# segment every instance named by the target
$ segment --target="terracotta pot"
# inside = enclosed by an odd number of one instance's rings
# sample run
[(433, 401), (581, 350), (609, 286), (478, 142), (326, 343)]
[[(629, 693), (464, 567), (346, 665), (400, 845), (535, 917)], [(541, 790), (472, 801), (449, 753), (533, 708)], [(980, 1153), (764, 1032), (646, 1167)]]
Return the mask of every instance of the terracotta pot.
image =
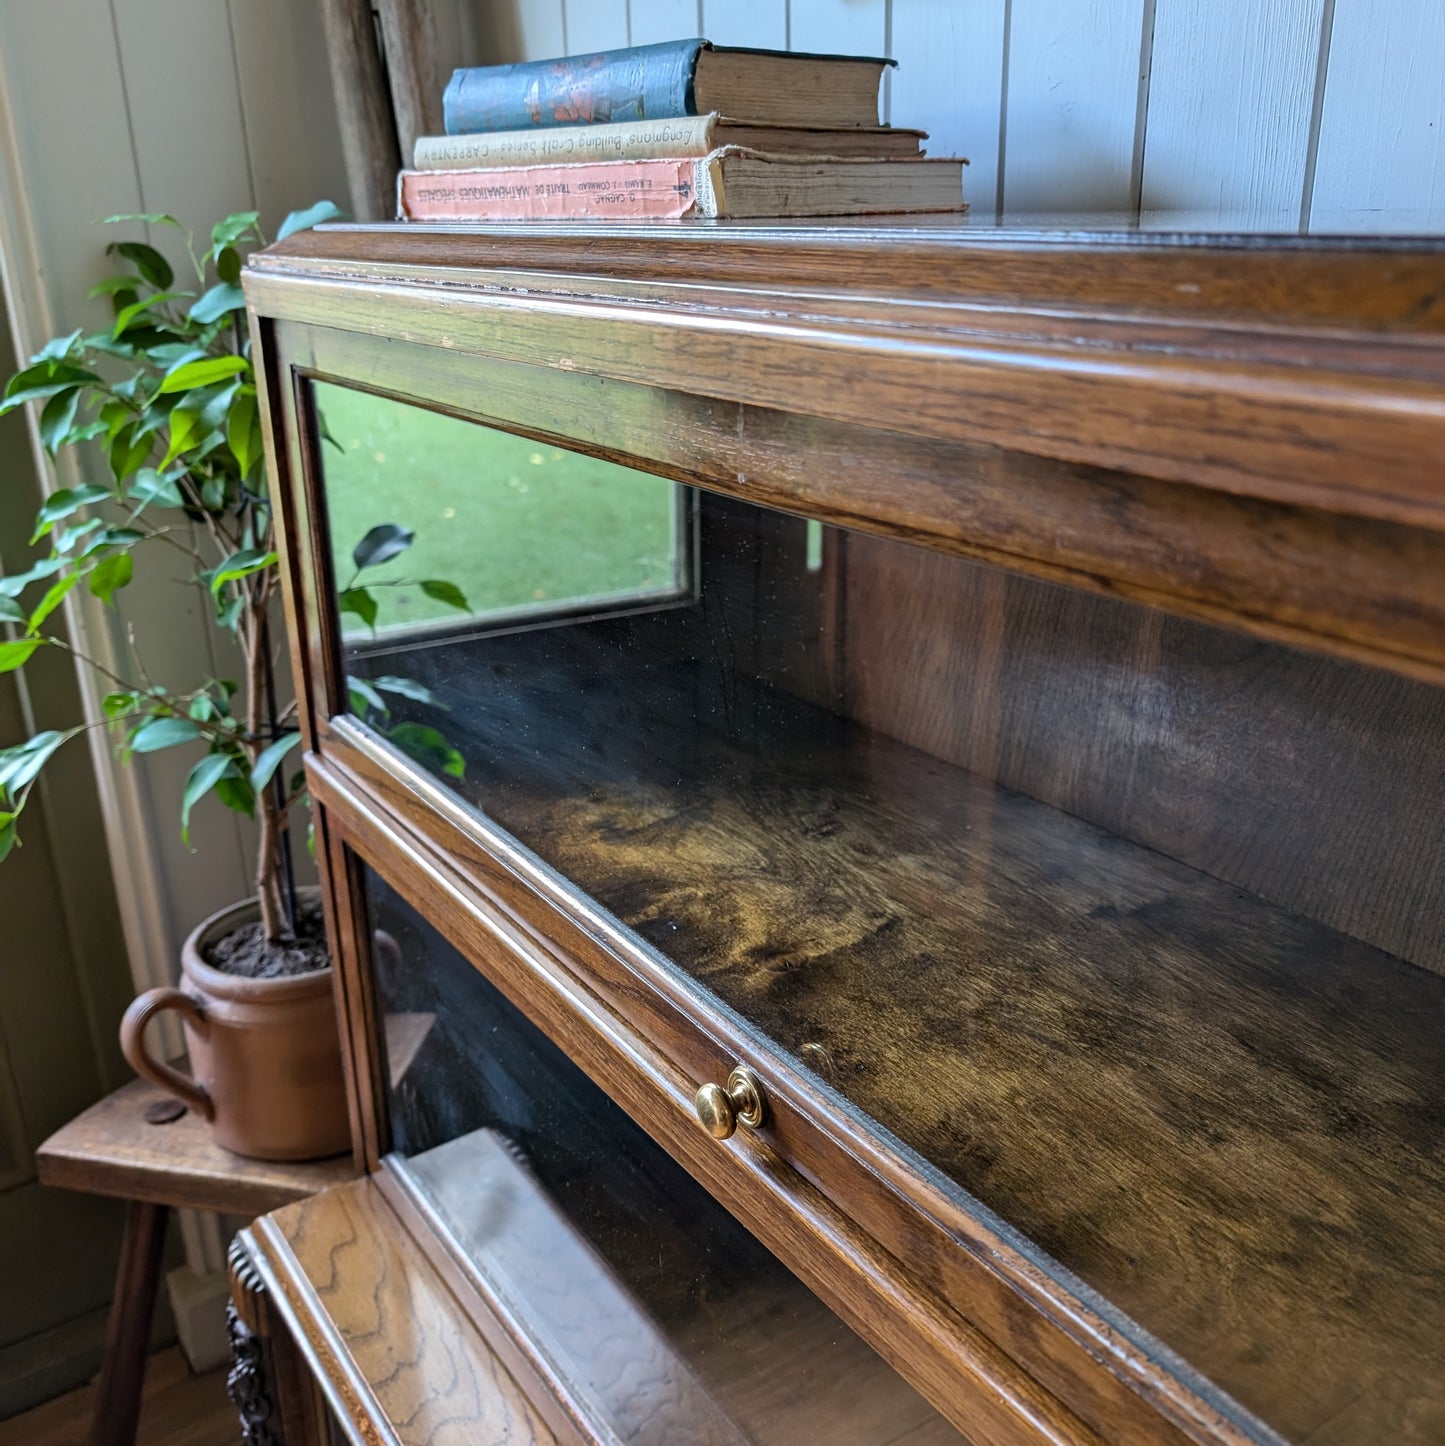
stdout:
[[(280, 1161), (320, 1158), (347, 1150), (350, 1138), (338, 1026), (333, 1000), (331, 967), (292, 978), (250, 979), (224, 973), (203, 962), (203, 948), (259, 916), (255, 899), (226, 908), (201, 923), (184, 942), (180, 987), (151, 989), (132, 1002), (121, 1024), (121, 1046), (126, 1059), (139, 1075), (179, 1098), (209, 1121), (214, 1141), (241, 1156)], [(147, 1051), (143, 1034), (150, 1019), (169, 1008), (182, 1014), (193, 1078), (153, 1058)]]

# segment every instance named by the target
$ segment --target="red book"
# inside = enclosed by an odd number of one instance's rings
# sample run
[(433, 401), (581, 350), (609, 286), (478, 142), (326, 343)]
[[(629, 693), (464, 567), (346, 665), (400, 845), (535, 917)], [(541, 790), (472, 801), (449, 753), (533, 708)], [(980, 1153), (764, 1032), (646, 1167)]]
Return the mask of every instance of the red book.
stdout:
[(664, 219), (686, 217), (794, 217), (962, 210), (962, 159), (886, 159), (780, 156), (729, 146), (699, 158), (652, 159), (463, 170), (402, 171), (399, 180), (398, 211), (403, 219), (438, 221), (489, 221), (575, 219)]
[(625, 218), (677, 218), (692, 212), (696, 203), (696, 168), (706, 162), (692, 159), (664, 159), (450, 171), (402, 171), (399, 181), (398, 211), (402, 218), (420, 220), (519, 220)]

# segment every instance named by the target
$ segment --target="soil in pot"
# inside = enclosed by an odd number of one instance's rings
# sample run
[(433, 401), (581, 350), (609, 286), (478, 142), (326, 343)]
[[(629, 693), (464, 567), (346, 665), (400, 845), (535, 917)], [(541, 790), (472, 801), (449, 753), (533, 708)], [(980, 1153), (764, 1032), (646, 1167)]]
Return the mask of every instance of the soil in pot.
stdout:
[(260, 921), (248, 923), (203, 948), (201, 957), (213, 968), (233, 976), (260, 979), (290, 978), (326, 968), (330, 962), (322, 906), (317, 898), (298, 897), (295, 940), (271, 945), (266, 939)]

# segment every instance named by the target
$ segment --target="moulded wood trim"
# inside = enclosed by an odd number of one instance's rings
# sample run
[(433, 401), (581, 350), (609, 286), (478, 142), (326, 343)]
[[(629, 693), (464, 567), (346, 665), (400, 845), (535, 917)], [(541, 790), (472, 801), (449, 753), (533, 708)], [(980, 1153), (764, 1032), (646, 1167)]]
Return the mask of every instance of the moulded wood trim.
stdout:
[[(693, 396), (489, 358), (461, 358), (435, 347), (399, 347), (361, 334), (281, 323), (282, 350), (305, 358), (309, 375), (374, 391), (384, 369), (387, 394), (471, 418), (544, 437), (766, 505), (792, 507), (832, 523), (893, 536), (1037, 576), (1436, 681), (1445, 680), (1445, 540), (1436, 532), (1370, 519), (1354, 519), (969, 443), (947, 443)], [(323, 512), (322, 499), (313, 492), (307, 503), (312, 517)], [(1329, 590), (1318, 586), (1322, 572), (1334, 580)]]
[[(1253, 496), (1444, 528), (1445, 393), (1441, 386), (1438, 336), (1395, 338), (1375, 328), (1344, 346), (1342, 334), (1282, 326), (1279, 361), (1267, 361), (1272, 343), (1256, 319), (1248, 348), (1220, 354), (1219, 327), (1190, 321), (1158, 331), (1170, 298), (1161, 291), (1152, 313), (1103, 308), (1053, 326), (1006, 311), (949, 326), (938, 309), (900, 295), (877, 297), (877, 282), (837, 296), (715, 287), (705, 304), (660, 284), (661, 266), (633, 287), (589, 294), (588, 277), (457, 273), (445, 284), (372, 270), (324, 273), (311, 261), (270, 255), (246, 273), (252, 306), (278, 317), (655, 385), (675, 386), (680, 376), (698, 394), (868, 425), (888, 416), (891, 430), (958, 441), (974, 441)], [(957, 300), (967, 300), (967, 248), (955, 248)], [(1414, 259), (1445, 288), (1445, 263), (1418, 254)], [(1394, 361), (1361, 365), (1360, 354), (1373, 347)], [(1416, 307), (1433, 314), (1433, 291), (1416, 293)], [(906, 250), (888, 263), (907, 275)]]

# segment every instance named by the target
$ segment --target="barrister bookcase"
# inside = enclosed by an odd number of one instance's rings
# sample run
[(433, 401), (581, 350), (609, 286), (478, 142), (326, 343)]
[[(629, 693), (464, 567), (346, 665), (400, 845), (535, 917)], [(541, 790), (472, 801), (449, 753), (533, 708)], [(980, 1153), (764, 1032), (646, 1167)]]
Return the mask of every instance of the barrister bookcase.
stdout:
[(254, 256), (246, 272), (316, 833), (338, 975), (359, 1181), (258, 1221), (233, 1256), (255, 1439), (427, 1442), (794, 1443), (1429, 1446), (1445, 1436), (1445, 249), (1437, 243), (959, 223), (318, 229)]

